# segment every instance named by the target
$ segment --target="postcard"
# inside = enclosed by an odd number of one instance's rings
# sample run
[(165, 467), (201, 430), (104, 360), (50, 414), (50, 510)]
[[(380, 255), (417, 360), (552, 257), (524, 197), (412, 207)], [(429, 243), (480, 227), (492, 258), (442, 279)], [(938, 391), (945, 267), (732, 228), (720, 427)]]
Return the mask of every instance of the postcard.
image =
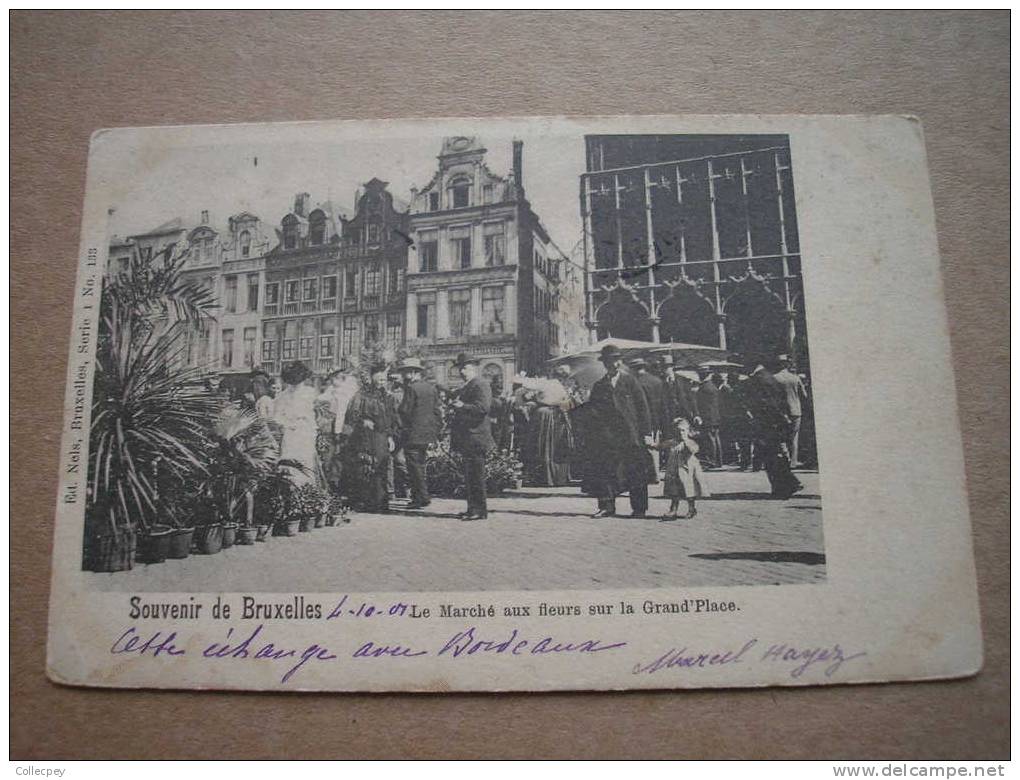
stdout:
[(958, 415), (923, 134), (916, 118), (888, 116), (637, 116), (328, 122), (110, 129), (91, 139), (68, 368), (52, 573), (47, 670), (53, 682), (82, 686), (307, 691), (518, 691), (809, 685), (961, 677), (980, 671), (982, 644)]

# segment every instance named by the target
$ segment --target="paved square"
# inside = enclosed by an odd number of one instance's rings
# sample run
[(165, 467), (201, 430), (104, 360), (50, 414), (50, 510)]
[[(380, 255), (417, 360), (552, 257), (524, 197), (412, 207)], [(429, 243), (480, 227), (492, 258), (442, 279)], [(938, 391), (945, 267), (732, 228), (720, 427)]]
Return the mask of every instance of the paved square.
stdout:
[[(596, 502), (575, 488), (526, 488), (489, 501), (489, 520), (464, 523), (455, 516), (464, 509), (464, 502), (437, 498), (425, 512), (396, 511), (387, 515), (355, 514), (349, 524), (225, 550), (214, 556), (196, 555), (155, 565), (138, 565), (130, 572), (85, 575), (96, 590), (135, 592), (385, 592), (630, 588), (807, 583), (825, 581), (825, 566), (818, 474), (799, 473), (805, 491), (784, 502), (770, 499), (765, 473), (708, 472), (713, 498), (699, 502), (697, 518), (689, 521), (659, 522), (669, 503), (661, 496), (661, 485), (649, 487), (652, 498), (649, 518), (590, 518)], [(627, 498), (621, 498), (617, 510), (629, 513)]]

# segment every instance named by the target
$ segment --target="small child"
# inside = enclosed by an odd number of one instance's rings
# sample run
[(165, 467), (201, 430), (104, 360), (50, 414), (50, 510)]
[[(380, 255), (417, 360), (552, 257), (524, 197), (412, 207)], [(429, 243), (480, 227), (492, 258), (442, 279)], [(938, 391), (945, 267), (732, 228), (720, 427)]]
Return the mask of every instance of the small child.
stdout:
[(664, 495), (671, 499), (670, 512), (662, 517), (662, 521), (674, 521), (678, 519), (678, 511), (680, 500), (686, 498), (689, 512), (681, 519), (691, 519), (697, 515), (695, 500), (711, 495), (704, 484), (704, 474), (697, 456), (700, 447), (694, 439), (689, 421), (685, 418), (677, 418), (673, 421), (675, 426), (675, 435), (672, 441), (662, 443), (669, 447), (669, 457), (666, 466), (664, 484)]

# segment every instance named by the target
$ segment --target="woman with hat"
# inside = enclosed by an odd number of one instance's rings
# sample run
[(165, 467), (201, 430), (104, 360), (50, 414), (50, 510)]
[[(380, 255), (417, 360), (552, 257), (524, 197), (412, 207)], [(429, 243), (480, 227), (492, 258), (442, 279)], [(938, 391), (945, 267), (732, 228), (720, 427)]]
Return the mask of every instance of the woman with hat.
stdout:
[(303, 470), (292, 469), (292, 482), (299, 485), (311, 482), (316, 472), (316, 442), (317, 430), (314, 409), (317, 392), (310, 382), (313, 372), (303, 363), (299, 361), (286, 366), (281, 375), (283, 388), (276, 398), (273, 407), (273, 414), (282, 434), (280, 453), (281, 460), (291, 460), (302, 464)]
[(392, 397), (387, 391), (388, 366), (380, 363), (371, 367), (369, 382), (358, 390), (347, 409), (345, 423), (351, 430), (348, 446), (348, 458), (345, 470), (345, 487), (357, 510), (383, 513), (389, 510), (386, 482), (390, 454), (395, 448), (395, 437), (398, 425), (396, 408)]
[(487, 518), (485, 467), (486, 456), (496, 446), (491, 434), (491, 425), (489, 415), (492, 403), (491, 389), (488, 382), (478, 376), (479, 360), (461, 352), (453, 365), (466, 383), (456, 392), (453, 402), (454, 414), (451, 424), (451, 448), (462, 456), (468, 507), (460, 519), (467, 521)]

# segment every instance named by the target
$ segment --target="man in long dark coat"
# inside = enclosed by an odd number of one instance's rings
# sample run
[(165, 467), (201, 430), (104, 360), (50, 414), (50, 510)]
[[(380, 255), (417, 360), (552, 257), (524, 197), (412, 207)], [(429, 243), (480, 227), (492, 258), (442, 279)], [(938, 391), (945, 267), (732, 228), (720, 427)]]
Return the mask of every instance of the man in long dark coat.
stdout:
[(786, 442), (789, 420), (785, 405), (785, 391), (770, 372), (760, 363), (756, 363), (745, 385), (748, 391), (746, 397), (754, 417), (756, 440), (762, 451), (764, 464), (774, 498), (786, 499), (804, 488), (792, 472)]
[(720, 394), (718, 386), (715, 384), (713, 375), (707, 375), (698, 387), (697, 396), (697, 405), (706, 439), (709, 444), (707, 456), (709, 467), (716, 468), (721, 468), (722, 462), (722, 449), (720, 437), (721, 414), (720, 405)]
[(491, 434), (490, 412), (492, 400), (490, 383), (478, 376), (478, 359), (461, 353), (453, 364), (466, 383), (457, 391), (453, 402), (454, 416), (451, 422), (451, 447), (461, 455), (464, 466), (467, 498), (467, 511), (461, 514), (461, 519), (467, 521), (487, 518), (485, 467), (486, 455), (496, 446)]
[(648, 485), (656, 481), (655, 467), (650, 453), (652, 424), (645, 392), (635, 378), (621, 371), (622, 353), (614, 346), (608, 345), (603, 348), (600, 358), (606, 368), (607, 374), (594, 384), (587, 404), (590, 420), (586, 445), (591, 455), (592, 481), (598, 500), (598, 510), (593, 517), (615, 516), (616, 512), (615, 500), (622, 486), (628, 491), (633, 517), (645, 517), (648, 507)]
[(400, 437), (405, 455), (410, 492), (410, 502), (407, 509), (421, 509), (431, 504), (425, 476), (425, 457), (428, 446), (437, 441), (442, 423), (438, 393), (433, 383), (424, 380), (424, 367), (419, 359), (411, 357), (404, 360), (398, 368), (405, 382), (402, 400), (398, 410), (401, 426)]

